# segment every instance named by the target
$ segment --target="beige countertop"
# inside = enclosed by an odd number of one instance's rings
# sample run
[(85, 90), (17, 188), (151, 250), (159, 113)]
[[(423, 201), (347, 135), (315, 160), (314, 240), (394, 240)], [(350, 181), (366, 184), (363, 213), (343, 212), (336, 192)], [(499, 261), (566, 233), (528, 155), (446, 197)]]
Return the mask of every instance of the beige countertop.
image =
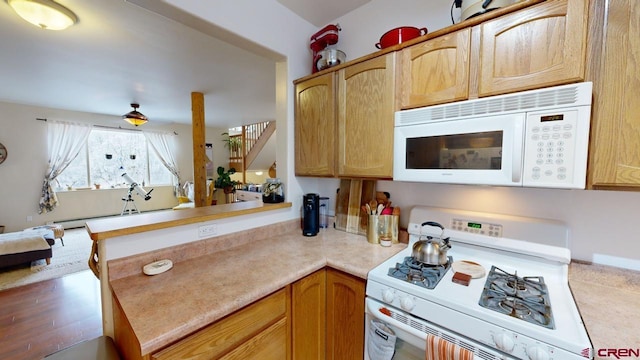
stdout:
[(384, 247), (368, 243), (365, 237), (331, 229), (324, 229), (316, 237), (303, 237), (300, 230), (290, 231), (286, 234), (248, 243), (175, 263), (171, 270), (159, 275), (149, 277), (140, 273), (111, 281), (112, 292), (122, 307), (140, 343), (142, 354), (151, 353), (307, 275), (328, 265), (334, 268), (365, 279), (369, 270), (406, 247), (406, 244), (396, 244), (391, 247)]
[[(152, 353), (217, 320), (319, 269), (328, 266), (365, 279), (369, 270), (404, 248), (406, 244), (396, 244), (389, 248), (369, 244), (365, 237), (331, 229), (322, 230), (317, 237), (305, 237), (288, 225), (284, 234), (256, 239), (254, 235), (234, 245), (229, 245), (231, 237), (220, 241), (227, 245), (214, 245), (219, 249), (200, 248), (176, 251), (173, 270), (151, 277), (139, 273), (139, 264), (135, 264), (134, 274), (112, 277), (111, 285), (113, 293), (121, 305), (140, 343), (143, 354)], [(598, 349), (619, 348), (637, 348), (640, 344), (640, 272), (574, 262), (569, 267), (570, 284), (597, 355)], [(188, 255), (189, 251), (207, 255), (198, 256)]]
[(569, 279), (571, 288), (595, 350), (596, 358), (600, 349), (640, 349), (640, 272), (636, 271), (582, 263), (573, 261), (569, 268)]
[(85, 226), (92, 240), (96, 241), (126, 235), (190, 224), (233, 217), (237, 216), (269, 211), (291, 207), (291, 203), (287, 202), (271, 204), (262, 203), (261, 201), (248, 201), (229, 204), (225, 204), (192, 208), (180, 210), (174, 210), (153, 212), (138, 214), (134, 216), (124, 216), (93, 220), (87, 221)]

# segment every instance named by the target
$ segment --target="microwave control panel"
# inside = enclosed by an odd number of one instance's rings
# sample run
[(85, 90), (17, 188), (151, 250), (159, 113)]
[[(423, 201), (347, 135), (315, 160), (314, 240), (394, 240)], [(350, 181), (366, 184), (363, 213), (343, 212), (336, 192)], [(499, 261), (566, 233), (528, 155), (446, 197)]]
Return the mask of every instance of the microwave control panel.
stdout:
[(553, 111), (527, 114), (525, 134), (525, 144), (523, 164), (523, 181), (525, 186), (584, 188), (586, 179), (586, 171), (589, 122), (590, 118), (587, 109), (586, 125), (579, 109)]

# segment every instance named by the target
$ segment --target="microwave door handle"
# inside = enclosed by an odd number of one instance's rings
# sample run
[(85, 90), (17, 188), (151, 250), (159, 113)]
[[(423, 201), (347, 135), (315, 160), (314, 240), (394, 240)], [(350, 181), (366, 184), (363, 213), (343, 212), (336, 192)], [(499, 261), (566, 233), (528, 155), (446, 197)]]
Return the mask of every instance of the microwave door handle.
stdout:
[(514, 131), (514, 138), (512, 152), (512, 183), (521, 183), (523, 160), (523, 142), (524, 138), (523, 129), (523, 119), (519, 119), (515, 122)]

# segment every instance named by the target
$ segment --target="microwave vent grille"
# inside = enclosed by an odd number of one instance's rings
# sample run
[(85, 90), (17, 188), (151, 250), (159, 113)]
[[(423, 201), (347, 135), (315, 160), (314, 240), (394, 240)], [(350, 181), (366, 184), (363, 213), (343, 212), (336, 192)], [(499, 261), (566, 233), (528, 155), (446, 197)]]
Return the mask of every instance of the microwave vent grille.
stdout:
[(488, 99), (487, 102), (488, 112), (491, 113), (499, 113), (505, 111), (503, 110), (504, 106), (504, 102), (503, 99)]
[(450, 106), (445, 108), (445, 117), (448, 118), (455, 117), (459, 117), (460, 110), (458, 109), (460, 108), (459, 104), (455, 104), (455, 106)]
[(509, 111), (515, 111), (520, 109), (522, 105), (520, 99), (516, 97), (509, 97), (504, 100), (504, 110)]
[(469, 116), (473, 115), (474, 111), (474, 107), (473, 107), (472, 103), (465, 102), (461, 104), (460, 105), (460, 115), (463, 116)]
[(544, 89), (464, 101), (455, 103), (439, 105), (399, 112), (397, 125), (409, 125), (419, 123), (444, 121), (459, 118), (523, 111), (533, 111), (562, 106), (585, 105), (580, 103), (581, 83)]

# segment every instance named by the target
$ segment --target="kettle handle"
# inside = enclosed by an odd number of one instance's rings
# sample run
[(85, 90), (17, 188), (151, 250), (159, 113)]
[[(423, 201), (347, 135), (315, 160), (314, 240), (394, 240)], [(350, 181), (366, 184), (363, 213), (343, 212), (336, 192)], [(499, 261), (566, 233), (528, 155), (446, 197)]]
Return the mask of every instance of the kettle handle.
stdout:
[[(444, 231), (445, 231), (444, 227), (440, 224), (436, 222), (430, 221), (428, 221), (421, 224), (421, 228), (427, 225), (437, 227), (441, 229), (442, 231), (440, 237), (444, 242), (443, 246), (444, 245), (446, 247), (450, 247), (449, 244), (449, 238), (444, 239)], [(422, 231), (419, 232), (422, 233)]]
[(444, 231), (444, 227), (440, 224), (436, 222), (430, 221), (428, 221), (421, 224), (421, 228), (427, 225), (432, 226), (438, 227), (442, 230)]

